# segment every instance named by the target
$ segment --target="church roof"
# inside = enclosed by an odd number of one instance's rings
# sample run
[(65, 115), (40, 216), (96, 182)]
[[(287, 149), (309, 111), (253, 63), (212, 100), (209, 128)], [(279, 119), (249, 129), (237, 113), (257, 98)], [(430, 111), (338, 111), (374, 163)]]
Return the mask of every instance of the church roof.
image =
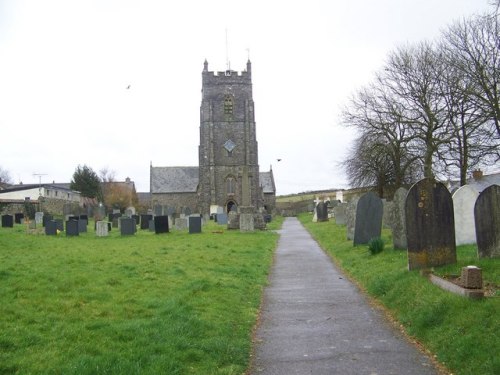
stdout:
[(151, 193), (177, 193), (196, 192), (199, 181), (199, 167), (151, 167)]
[(263, 193), (275, 193), (275, 188), (274, 181), (272, 173), (272, 171), (268, 171), (270, 172), (260, 172), (259, 174), (259, 178), (260, 184), (263, 190)]

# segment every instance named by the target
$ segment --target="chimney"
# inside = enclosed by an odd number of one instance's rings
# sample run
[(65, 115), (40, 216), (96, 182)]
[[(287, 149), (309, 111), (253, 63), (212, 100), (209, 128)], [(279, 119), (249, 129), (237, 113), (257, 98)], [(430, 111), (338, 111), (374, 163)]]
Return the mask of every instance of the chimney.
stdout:
[(472, 178), (473, 176), (474, 180), (478, 181), (479, 180), (483, 177), (483, 173), (479, 168), (478, 170), (474, 170), (472, 173)]

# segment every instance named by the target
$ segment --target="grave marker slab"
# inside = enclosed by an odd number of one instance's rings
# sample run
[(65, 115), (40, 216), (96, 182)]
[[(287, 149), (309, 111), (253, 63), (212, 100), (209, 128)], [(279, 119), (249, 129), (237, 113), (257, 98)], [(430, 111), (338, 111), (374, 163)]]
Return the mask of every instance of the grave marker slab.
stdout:
[(135, 219), (131, 218), (123, 217), (120, 220), (120, 231), (121, 235), (134, 235), (136, 232), (136, 223)]
[(101, 237), (105, 237), (109, 235), (109, 228), (108, 224), (110, 223), (103, 221), (100, 221), (96, 222), (96, 236)]
[(496, 258), (500, 257), (500, 185), (491, 185), (480, 193), (474, 207), (474, 211), (478, 252), (478, 256), (481, 258)]
[(217, 213), (216, 216), (216, 220), (217, 224), (222, 225), (227, 225), (228, 221), (228, 215), (225, 213)]
[(66, 222), (66, 236), (79, 236), (79, 225), (78, 221), (74, 220), (69, 220), (67, 221)]
[(189, 219), (189, 233), (192, 234), (197, 233), (201, 233), (202, 224), (202, 220), (200, 216), (190, 216)]
[(345, 225), (346, 223), (346, 214), (347, 204), (345, 203), (341, 203), (334, 207), (333, 209), (335, 221), (337, 225)]
[(316, 207), (316, 212), (317, 222), (323, 222), (328, 221), (328, 207), (327, 203), (323, 202), (319, 202)]
[(455, 236), (453, 203), (451, 195), (445, 185), (430, 178), (426, 178), (411, 186), (407, 196), (405, 210), (408, 253), (408, 266), (410, 270), (456, 263), (456, 255)]
[(168, 216), (155, 216), (154, 221), (155, 232), (156, 234), (167, 233), (169, 232), (169, 229)]
[(45, 234), (48, 235), (57, 235), (57, 224), (55, 220), (50, 220), (46, 222), (45, 227)]
[(87, 231), (87, 220), (81, 219), (77, 220), (78, 224), (79, 233), (86, 233)]
[(455, 233), (456, 245), (471, 244), (476, 243), (476, 235), (474, 217), (474, 206), (479, 194), (474, 188), (468, 185), (463, 185), (452, 195), (454, 209)]
[(186, 230), (188, 227), (188, 218), (182, 217), (175, 219), (175, 228), (178, 230)]
[(406, 228), (405, 206), (406, 202), (406, 198), (408, 193), (407, 189), (401, 187), (395, 191), (393, 202), (394, 203), (390, 220), (390, 225), (392, 232), (393, 241), (393, 245), (395, 249), (407, 249)]
[(44, 223), (43, 224), (43, 219), (44, 213), (42, 212), (35, 212), (35, 220), (36, 224), (43, 225)]
[(55, 220), (54, 220), (56, 224), (56, 230), (60, 231), (61, 232), (65, 231), (64, 230), (64, 224), (62, 220), (61, 219), (57, 219)]
[(355, 227), (356, 217), (356, 208), (358, 203), (358, 199), (353, 199), (347, 204), (346, 209), (346, 225), (347, 239), (349, 240), (353, 240), (354, 238)]
[(383, 210), (383, 204), (381, 199), (373, 192), (368, 192), (359, 199), (356, 210), (355, 229), (353, 243), (354, 245), (367, 244), (372, 239), (381, 235)]
[(16, 224), (21, 224), (21, 220), (24, 219), (24, 214), (22, 213), (15, 213), (14, 218)]
[[(48, 221), (53, 220), (53, 215), (48, 215), (48, 214), (46, 215), (42, 215), (42, 226), (46, 226), (45, 225)], [(36, 218), (35, 221), (36, 223)]]
[(14, 224), (14, 217), (11, 215), (2, 215), (1, 221), (2, 223), (2, 227), (7, 228), (13, 228)]
[(140, 228), (143, 229), (149, 229), (149, 221), (153, 219), (153, 215), (149, 214), (143, 215), (145, 214), (141, 215), (140, 216)]

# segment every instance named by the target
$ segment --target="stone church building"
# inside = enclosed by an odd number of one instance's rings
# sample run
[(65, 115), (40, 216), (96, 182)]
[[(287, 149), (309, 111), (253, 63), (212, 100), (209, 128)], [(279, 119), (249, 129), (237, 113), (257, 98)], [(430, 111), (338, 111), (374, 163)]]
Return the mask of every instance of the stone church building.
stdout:
[(189, 207), (191, 211), (204, 214), (237, 210), (241, 207), (253, 207), (256, 212), (263, 209), (270, 213), (275, 209), (275, 195), (276, 191), (272, 169), (268, 172), (259, 172), (258, 147), (252, 90), (251, 64), (248, 60), (246, 71), (238, 72), (231, 70), (215, 72), (208, 70), (208, 62), (205, 60), (202, 75), (202, 97), (200, 113), (199, 167), (150, 167), (150, 184), (151, 202), (153, 206), (166, 206), (178, 211), (185, 207)]

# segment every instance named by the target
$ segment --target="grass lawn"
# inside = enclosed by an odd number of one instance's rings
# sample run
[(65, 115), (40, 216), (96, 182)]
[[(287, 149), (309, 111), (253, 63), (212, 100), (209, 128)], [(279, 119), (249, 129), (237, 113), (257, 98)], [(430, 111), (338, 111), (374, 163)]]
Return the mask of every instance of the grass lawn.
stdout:
[(321, 223), (313, 223), (310, 214), (302, 214), (299, 218), (308, 230), (320, 244), (333, 258), (339, 266), (365, 290), (385, 307), (391, 315), (403, 325), (407, 333), (421, 343), (435, 355), (437, 359), (455, 374), (494, 375), (500, 374), (500, 295), (498, 289), (500, 282), (500, 259), (478, 259), (476, 246), (458, 246), (457, 251), (458, 264), (435, 268), (435, 272), (442, 275), (451, 274), (460, 274), (461, 268), (471, 264), (479, 266), (482, 270), (484, 283), (488, 283), (497, 289), (496, 296), (479, 300), (471, 300), (445, 291), (432, 284), (417, 271), (407, 271), (407, 251), (393, 250), (390, 232), (384, 230), (382, 238), (385, 242), (385, 249), (379, 254), (371, 255), (367, 246), (353, 247), (352, 242), (346, 240), (346, 226), (338, 226), (332, 221)]
[[(203, 233), (190, 235), (185, 231), (161, 235), (139, 230), (136, 235), (121, 237), (115, 228), (107, 238), (96, 238), (90, 223), (88, 233), (74, 237), (27, 234), (24, 226), (16, 225), (13, 229), (0, 227), (0, 374), (241, 374), (247, 369), (251, 347), (251, 337), (278, 236), (272, 231), (249, 233), (230, 231), (211, 222), (203, 228)], [(280, 219), (267, 226), (271, 229), (280, 227)]]

